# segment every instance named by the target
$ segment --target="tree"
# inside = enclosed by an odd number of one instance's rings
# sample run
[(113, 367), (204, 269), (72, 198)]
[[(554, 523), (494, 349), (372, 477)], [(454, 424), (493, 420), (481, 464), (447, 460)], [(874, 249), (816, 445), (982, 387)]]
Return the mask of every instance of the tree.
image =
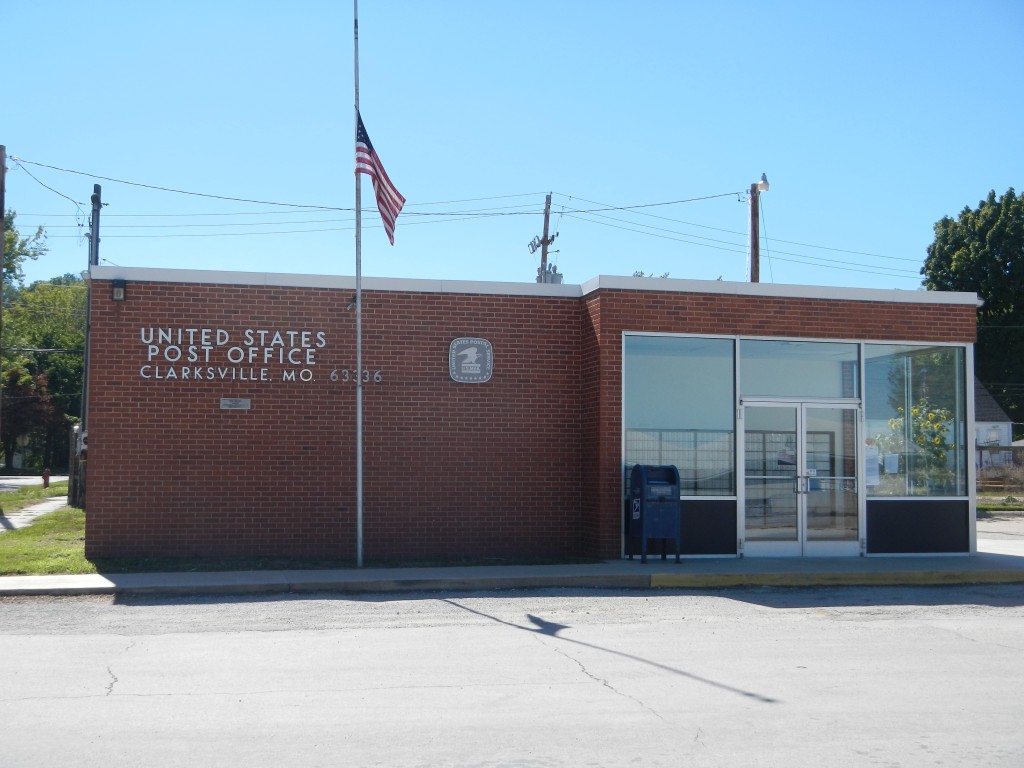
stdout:
[(10, 286), (16, 287), (21, 285), (24, 280), (23, 265), (26, 259), (34, 260), (43, 255), (49, 250), (46, 244), (46, 234), (43, 227), (39, 225), (34, 234), (23, 238), (15, 226), (16, 212), (9, 209), (4, 214), (4, 249), (3, 282), (5, 290)]
[(3, 446), (6, 466), (10, 466), (13, 448), (21, 441), (23, 450), (39, 468), (63, 464), (68, 454), (68, 428), (80, 415), (86, 293), (85, 283), (77, 276), (69, 275), (24, 286), (23, 263), (47, 254), (46, 233), (40, 226), (30, 236), (22, 237), (17, 228), (15, 211), (9, 209), (5, 214), (4, 236), (3, 293), (0, 381), (3, 385), (3, 411), (0, 417), (0, 442)]
[(45, 375), (41, 374), (34, 377), (24, 368), (12, 367), (5, 370), (2, 377), (3, 394), (2, 415), (0, 419), (0, 438), (4, 451), (4, 466), (8, 469), (12, 468), (14, 454), (21, 440), (28, 437), (35, 431), (45, 431), (52, 425), (55, 415)]
[[(48, 386), (51, 410), (46, 412), (46, 421), (38, 423), (31, 433), (31, 454), (41, 466), (63, 465), (67, 456), (69, 427), (80, 418), (87, 287), (81, 278), (70, 274), (47, 281), (39, 281), (11, 292), (5, 313), (3, 332), (4, 368), (26, 371), (33, 378), (43, 377)], [(4, 398), (11, 396), (5, 389)]]
[(994, 191), (974, 209), (966, 206), (956, 220), (946, 216), (935, 224), (935, 240), (927, 249), (928, 256), (922, 269), (925, 287), (930, 290), (975, 291), (985, 303), (978, 310), (978, 339), (975, 350), (975, 367), (977, 375), (1017, 425), (1024, 421), (1024, 200), (1011, 188), (998, 199)]

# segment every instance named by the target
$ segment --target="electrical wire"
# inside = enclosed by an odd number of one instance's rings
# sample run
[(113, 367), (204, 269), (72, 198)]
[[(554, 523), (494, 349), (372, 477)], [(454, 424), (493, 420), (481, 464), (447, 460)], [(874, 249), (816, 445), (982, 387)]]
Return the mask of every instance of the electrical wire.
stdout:
[(758, 219), (764, 231), (765, 257), (768, 263), (770, 281), (774, 284), (774, 278), (771, 261), (770, 251), (768, 247), (768, 240), (766, 222), (764, 215), (764, 209), (760, 194), (758, 197)]
[(129, 181), (60, 167), (32, 161), (13, 156), (12, 160), (19, 164), (28, 164), (53, 170), (121, 184), (159, 191), (233, 202), (240, 202), (283, 207), (317, 209), (322, 210), (350, 211), (355, 209), (325, 206), (267, 201), (196, 192)]
[[(574, 213), (566, 213), (568, 217), (627, 231), (650, 236), (733, 253), (742, 254), (746, 253), (745, 248), (739, 244), (679, 232), (649, 225), (635, 224), (631, 226), (622, 226), (579, 216)], [(819, 267), (908, 279), (919, 277), (919, 272), (875, 265), (829, 259), (775, 250), (773, 256), (776, 260)], [(706, 242), (697, 242), (691, 238), (699, 238), (724, 245), (712, 245)], [(654, 232), (634, 227), (644, 227), (660, 231)], [(780, 254), (796, 258), (783, 258), (778, 255)], [(866, 267), (867, 269), (855, 269), (851, 267)], [(735, 247), (722, 247), (729, 244)], [(849, 266), (832, 266), (842, 264)], [(666, 232), (671, 234), (660, 234)]]
[(17, 347), (3, 347), (0, 351), (5, 352), (49, 353), (58, 353), (81, 354), (85, 353), (83, 349), (53, 348), (39, 348)]
[[(905, 261), (913, 263), (919, 263), (918, 259), (890, 256), (879, 254), (805, 243), (774, 238), (774, 242), (813, 248), (855, 255), (860, 255), (899, 261)], [(643, 211), (637, 211), (637, 215), (668, 221), (674, 223), (746, 237), (748, 233), (739, 231), (726, 229), (682, 220), (670, 217), (661, 216)], [(611, 206), (607, 204), (575, 196), (571, 196), (555, 192), (571, 200), (575, 198), (592, 205)]]
[(69, 201), (78, 207), (80, 212), (82, 208), (83, 204), (49, 186), (40, 180), (26, 168), (21, 163), (16, 157), (12, 157), (11, 159), (16, 162), (18, 168), (24, 172), (38, 184), (61, 197)]
[[(562, 206), (558, 222), (567, 217), (655, 237), (737, 253), (745, 251), (736, 243), (602, 215), (611, 212), (624, 212), (690, 226), (737, 235), (742, 233), (657, 215), (646, 209), (690, 203), (742, 195), (742, 192), (729, 192), (676, 200), (628, 205), (614, 205), (556, 193), (571, 200), (575, 199), (598, 207), (586, 209)], [(110, 234), (107, 229), (181, 229), (237, 227), (297, 226), (320, 223), (345, 223), (350, 219), (313, 219), (297, 221), (190, 224), (108, 224), (104, 231), (107, 238), (218, 237), (264, 235), (289, 235), (352, 230), (351, 226), (269, 231), (233, 232), (202, 232), (171, 234)], [(44, 187), (78, 205), (76, 201), (39, 181), (23, 164), (28, 164), (63, 172), (159, 191), (233, 202), (240, 202), (295, 209), (293, 213), (324, 211), (355, 212), (353, 208), (269, 201), (190, 191), (131, 181), (69, 169), (12, 156), (21, 169)], [(403, 211), (403, 227), (426, 222), (408, 220), (413, 217), (434, 219), (431, 223), (446, 223), (504, 216), (536, 216), (541, 212), (532, 204), (498, 206), (456, 211)], [(776, 250), (766, 254), (771, 272), (771, 259), (820, 267), (902, 278), (919, 277), (919, 271), (837, 260)], [(778, 239), (773, 242), (883, 259), (912, 262), (916, 260)], [(410, 208), (496, 200), (535, 196), (542, 193), (517, 194), (409, 204)], [(224, 216), (265, 215), (267, 212), (231, 212), (222, 214), (108, 214), (108, 216), (142, 217), (177, 216)], [(617, 226), (594, 218), (605, 218), (630, 226)], [(82, 235), (51, 235), (55, 237), (78, 237)], [(54, 225), (54, 228), (70, 228), (70, 225)]]

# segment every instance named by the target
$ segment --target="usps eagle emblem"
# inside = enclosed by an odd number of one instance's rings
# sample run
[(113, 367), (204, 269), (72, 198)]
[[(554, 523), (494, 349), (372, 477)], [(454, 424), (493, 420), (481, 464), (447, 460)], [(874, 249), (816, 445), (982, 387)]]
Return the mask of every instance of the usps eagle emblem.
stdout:
[(464, 337), (456, 339), (451, 342), (449, 354), (449, 369), (451, 377), (454, 381), (461, 383), (483, 383), (489, 381), (493, 372), (493, 348), (488, 340), (480, 338)]

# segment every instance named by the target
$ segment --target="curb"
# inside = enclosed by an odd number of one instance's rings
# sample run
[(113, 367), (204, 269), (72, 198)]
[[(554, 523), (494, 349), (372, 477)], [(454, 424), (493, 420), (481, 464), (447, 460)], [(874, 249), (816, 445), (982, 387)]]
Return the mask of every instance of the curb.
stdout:
[(830, 573), (826, 574), (786, 573), (758, 574), (659, 574), (651, 577), (651, 588), (815, 587), (850, 586), (950, 586), (980, 584), (1011, 584), (1024, 583), (1024, 572), (1006, 571), (967, 572), (950, 571), (932, 572), (870, 573)]
[(455, 591), (470, 592), (533, 589), (601, 589), (626, 590), (755, 588), (762, 587), (911, 586), (937, 586), (1017, 584), (1024, 583), (1024, 571), (999, 569), (984, 571), (957, 571), (810, 573), (791, 572), (771, 573), (682, 573), (518, 576), (427, 578), (336, 579), (326, 578), (259, 580), (222, 578), (175, 581), (144, 580), (140, 583), (117, 583), (100, 576), (68, 577), (81, 583), (32, 584), (33, 577), (6, 577), (0, 581), (0, 596), (69, 596), (259, 594), (313, 593), (366, 594)]

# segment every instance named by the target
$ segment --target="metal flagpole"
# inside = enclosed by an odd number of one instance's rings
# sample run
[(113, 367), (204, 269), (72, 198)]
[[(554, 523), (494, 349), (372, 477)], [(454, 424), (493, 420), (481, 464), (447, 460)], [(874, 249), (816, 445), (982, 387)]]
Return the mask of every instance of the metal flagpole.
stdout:
[[(356, 487), (357, 567), (363, 567), (363, 420), (362, 405), (363, 393), (362, 370), (362, 323), (361, 278), (361, 174), (355, 172), (355, 273), (356, 289), (355, 302), (356, 324)], [(358, 134), (359, 106), (358, 0), (353, 0), (354, 12), (354, 33), (355, 125), (354, 136)]]

